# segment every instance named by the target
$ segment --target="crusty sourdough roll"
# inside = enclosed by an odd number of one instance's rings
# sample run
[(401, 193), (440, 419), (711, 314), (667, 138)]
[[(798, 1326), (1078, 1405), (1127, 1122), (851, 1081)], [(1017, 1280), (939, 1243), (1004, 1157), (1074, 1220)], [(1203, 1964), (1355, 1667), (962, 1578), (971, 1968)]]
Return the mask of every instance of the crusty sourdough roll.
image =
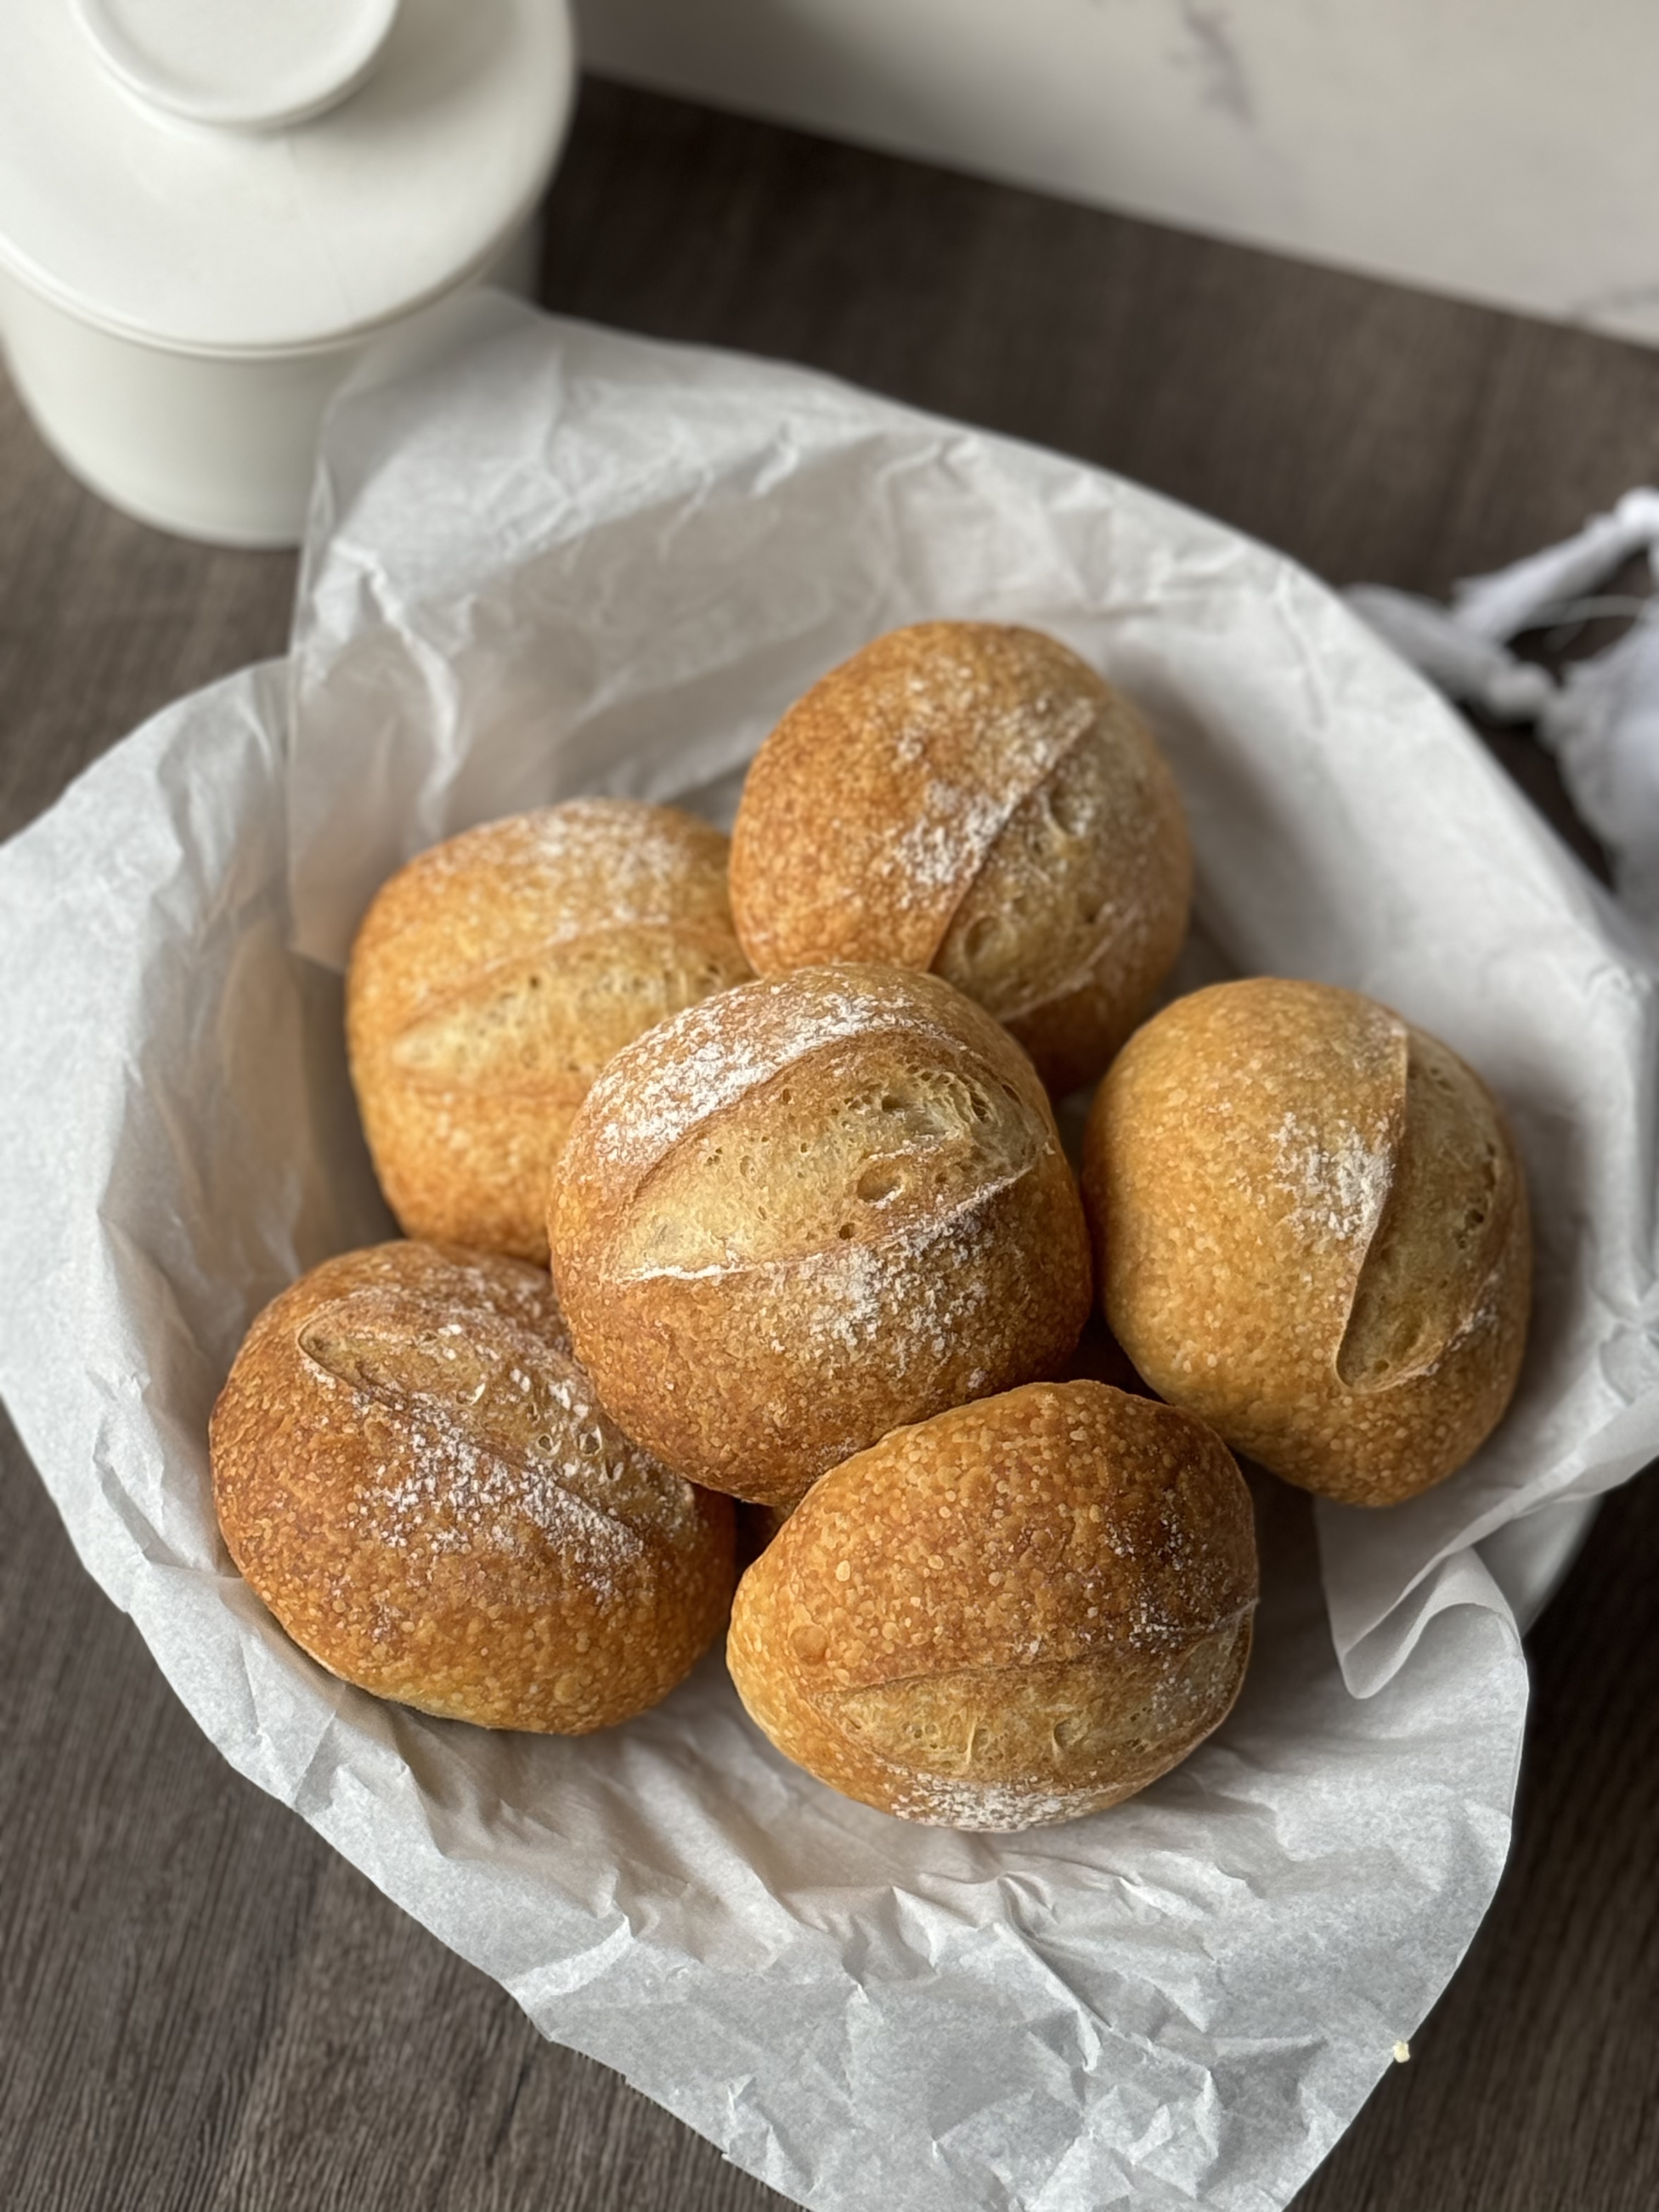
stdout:
[(781, 1752), (844, 1794), (910, 1820), (975, 1830), (1014, 1830), (1066, 1820), (1121, 1802), (1177, 1763), (1223, 1720), (1240, 1689), (1258, 1587), (1251, 1501), (1237, 1468), (1212, 1431), (1170, 1407), (1087, 1382), (1032, 1384), (896, 1431), (823, 1477), (741, 1580), (727, 1637), (727, 1664), (749, 1713)]
[(624, 799), (586, 799), (483, 825), (416, 856), (381, 888), (360, 927), (348, 975), (347, 1025), (351, 1071), (372, 1154), (389, 1204), (406, 1233), (545, 1261), (546, 1180), (571, 1118), (593, 1076), (616, 1050), (657, 1021), (750, 974), (731, 922), (725, 875), (726, 839), (684, 811)]
[(1047, 1098), (1029, 1060), (988, 1015), (939, 979), (892, 968), (843, 964), (744, 985), (690, 1009), (621, 1052), (595, 1084), (574, 1121), (551, 1195), (552, 1267), (577, 1348), (607, 1407), (629, 1433), (690, 1479), (760, 1504), (791, 1506), (819, 1474), (897, 1425), (1054, 1370), (1073, 1346), (1091, 1299), (1086, 1230)]
[(760, 974), (825, 961), (889, 960), (941, 975), (1012, 1029), (1056, 1095), (1096, 1078), (1148, 1006), (1185, 937), (1191, 886), (1190, 849), (1175, 780), (1134, 708), (1068, 648), (1036, 630), (980, 623), (933, 622), (886, 634), (831, 672), (782, 718), (750, 765), (733, 831), (731, 889), (738, 935)]
[(623, 1720), (657, 1702), (678, 1682), (724, 1624), (733, 1576), (732, 1506), (672, 1474), (617, 1431), (574, 1359), (545, 1273), (501, 1257), (412, 1242), (356, 1250), (321, 1264), (280, 1296), (257, 1317), (213, 1412), (210, 1439), (216, 1508), (234, 1563), (296, 1644), (348, 1682), (433, 1714), (506, 1729), (578, 1735)]
[(1450, 1048), (1368, 998), (1322, 984), (1260, 978), (1215, 986), (1171, 1003), (1136, 1034), (1108, 1073), (1085, 1131), (1084, 1171), (1106, 1317), (1136, 1370), (1161, 1395), (1211, 1423), (1232, 1447), (1303, 1487), (1355, 1504), (1389, 1504), (1442, 1480), (1470, 1455), (1501, 1418), (1520, 1372), (1530, 1297), (1530, 1243), (1525, 1187), (1511, 1136), (1491, 1092)]

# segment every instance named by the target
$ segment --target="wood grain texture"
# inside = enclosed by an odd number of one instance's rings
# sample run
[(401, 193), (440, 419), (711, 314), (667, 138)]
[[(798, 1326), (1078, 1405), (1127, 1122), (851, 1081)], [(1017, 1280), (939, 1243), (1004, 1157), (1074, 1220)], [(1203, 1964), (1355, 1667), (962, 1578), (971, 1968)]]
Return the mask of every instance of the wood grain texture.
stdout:
[[(1659, 355), (1275, 259), (603, 85), (589, 85), (550, 209), (546, 296), (559, 309), (656, 333), (779, 353), (1118, 468), (1268, 538), (1339, 582), (1364, 577), (1426, 589), (1532, 549), (1659, 469)], [(86, 1577), (9, 1429), (0, 1431), (0, 2200), (33, 2212), (754, 2212), (783, 2204), (606, 2070), (540, 2041), (504, 1995), (409, 1922), (294, 1818), (231, 1774), (167, 1692), (133, 1631)], [(1659, 1650), (1650, 1626), (1659, 1490), (1650, 1480), (1615, 1496), (1531, 1647), (1537, 1698), (1512, 1867), (1469, 1960), (1413, 2046), (1297, 2203), (1301, 2212), (1639, 2212), (1659, 2198)], [(0, 391), (0, 832), (22, 826), (102, 747), (181, 691), (283, 646), (294, 562), (185, 546), (109, 514), (64, 476)], [(1547, 760), (1513, 737), (1502, 750), (1558, 824), (1575, 836)]]

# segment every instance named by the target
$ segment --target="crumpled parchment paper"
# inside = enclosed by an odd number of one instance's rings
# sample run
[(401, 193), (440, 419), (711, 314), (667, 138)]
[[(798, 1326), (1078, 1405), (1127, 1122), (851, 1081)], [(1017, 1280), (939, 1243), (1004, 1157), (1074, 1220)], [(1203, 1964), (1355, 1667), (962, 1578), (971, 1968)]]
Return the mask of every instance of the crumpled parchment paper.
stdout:
[[(1358, 585), (1344, 594), (1349, 605), (1444, 692), (1499, 721), (1532, 722), (1537, 739), (1553, 751), (1577, 813), (1606, 847), (1620, 896), (1655, 944), (1659, 926), (1659, 599), (1596, 596), (1632, 556), (1644, 554), (1650, 584), (1659, 578), (1659, 489), (1638, 485), (1571, 536), (1498, 571), (1458, 583), (1450, 606), (1385, 586)], [(1509, 641), (1530, 630), (1577, 631), (1589, 619), (1625, 614), (1635, 620), (1613, 643), (1567, 662), (1559, 680), (1540, 665), (1517, 658)]]
[[(1653, 1163), (1654, 983), (1613, 909), (1437, 698), (1316, 583), (1263, 548), (1103, 474), (775, 365), (618, 338), (483, 295), (444, 316), (423, 354), (389, 354), (337, 405), (327, 437), (290, 658), (182, 702), (108, 755), (0, 857), (0, 1180), (3, 1395), (90, 1571), (134, 1618), (179, 1696), (237, 1768), (289, 1803), (389, 1894), (511, 1991), (544, 2033), (611, 2063), (775, 2187), (827, 2212), (1279, 2208), (1330, 2146), (1449, 1978), (1486, 1906), (1505, 1852), (1527, 1692), (1516, 1623), (1547, 1589), (1593, 1496), (1659, 1451)], [(1516, 1408), (1478, 1461), (1437, 1492), (1383, 1516), (1327, 1509), (1264, 1485), (1261, 1641), (1239, 1708), (1187, 1764), (1127, 1806), (1054, 1830), (988, 1839), (911, 1827), (837, 1797), (781, 1761), (744, 1719), (715, 1653), (654, 1713), (580, 1741), (492, 1735), (375, 1703), (300, 1655), (232, 1571), (212, 1519), (204, 1431), (210, 1403), (250, 1317), (304, 1266), (387, 1232), (345, 1084), (337, 968), (373, 888), (407, 854), (477, 819), (590, 788), (729, 809), (742, 764), (782, 707), (830, 663), (883, 627), (931, 614), (994, 615), (1053, 629), (1143, 702), (1176, 766), (1194, 828), (1203, 964), (1324, 976), (1373, 992), (1455, 1043), (1505, 1099), (1526, 1153), (1540, 1249), (1534, 1340)]]

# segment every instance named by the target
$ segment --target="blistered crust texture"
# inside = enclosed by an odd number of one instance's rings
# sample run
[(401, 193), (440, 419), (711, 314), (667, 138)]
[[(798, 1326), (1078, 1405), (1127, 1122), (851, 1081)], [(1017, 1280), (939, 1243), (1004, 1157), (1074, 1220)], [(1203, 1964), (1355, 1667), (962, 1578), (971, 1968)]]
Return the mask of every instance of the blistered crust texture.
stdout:
[(738, 935), (761, 974), (826, 961), (889, 960), (939, 973), (1012, 1028), (1057, 1094), (1096, 1077), (1151, 1003), (1185, 935), (1191, 888), (1191, 854), (1177, 791), (1168, 767), (1134, 708), (1065, 646), (1031, 629), (972, 623), (930, 623), (886, 634), (829, 674), (781, 720), (751, 764), (733, 831), (731, 884)]
[(727, 1663), (749, 1712), (781, 1752), (844, 1794), (911, 1820), (976, 1830), (1014, 1830), (1068, 1819), (1121, 1802), (1176, 1764), (1223, 1720), (1238, 1692), (1249, 1653), (1257, 1575), (1250, 1498), (1229, 1453), (1210, 1431), (1170, 1407), (1087, 1382), (1032, 1384), (899, 1431), (823, 1478), (744, 1575), (732, 1609)]
[(546, 1273), (501, 1257), (412, 1242), (383, 1245), (324, 1262), (281, 1296), (256, 1319), (215, 1408), (210, 1435), (216, 1509), (234, 1563), (295, 1642), (332, 1672), (367, 1690), (434, 1714), (494, 1727), (577, 1735), (625, 1719), (665, 1697), (720, 1631), (732, 1587), (732, 1507), (675, 1476), (617, 1431), (574, 1358)]
[(587, 799), (483, 825), (417, 856), (381, 888), (359, 930), (348, 975), (347, 1026), (351, 1071), (372, 1154), (390, 1206), (408, 1234), (545, 1261), (546, 1189), (551, 1164), (592, 1079), (615, 1052), (650, 1025), (750, 974), (732, 929), (726, 883), (726, 839), (682, 811), (623, 799)]
[(553, 1194), (550, 1228), (553, 1268), (578, 1350), (607, 1407), (629, 1433), (692, 1480), (761, 1504), (792, 1506), (817, 1476), (897, 1425), (1058, 1370), (1077, 1339), (1091, 1301), (1091, 1269), (1079, 1197), (1032, 1066), (994, 1021), (936, 977), (851, 963), (756, 982), (706, 1001), (637, 1041), (606, 1068), (575, 1119)]
[(1311, 983), (1252, 978), (1179, 999), (1137, 1033), (1107, 1075), (1085, 1132), (1084, 1176), (1107, 1320), (1137, 1370), (1160, 1395), (1210, 1422), (1233, 1447), (1299, 1486), (1349, 1503), (1385, 1505), (1428, 1488), (1462, 1465), (1497, 1425), (1512, 1394), (1524, 1349), (1532, 1268), (1525, 1188), (1511, 1136), (1490, 1092), (1449, 1048), (1361, 995)]

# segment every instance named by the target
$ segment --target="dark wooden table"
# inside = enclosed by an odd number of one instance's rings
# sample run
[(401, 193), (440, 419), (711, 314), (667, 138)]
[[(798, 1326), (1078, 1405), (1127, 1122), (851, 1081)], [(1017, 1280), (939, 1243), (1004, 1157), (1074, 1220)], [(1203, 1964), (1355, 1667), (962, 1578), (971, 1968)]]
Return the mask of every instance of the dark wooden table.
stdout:
[[(587, 88), (551, 206), (544, 295), (556, 308), (650, 333), (779, 354), (1122, 471), (1261, 535), (1338, 583), (1367, 578), (1426, 590), (1534, 548), (1659, 471), (1659, 356), (594, 84)], [(781, 2201), (603, 2069), (541, 2042), (504, 1995), (404, 1917), (293, 1817), (230, 1772), (174, 1703), (133, 1630), (88, 1580), (9, 1428), (0, 1454), (0, 2203), (10, 2212), (753, 2212)], [(1659, 1654), (1653, 1630), (1659, 1485), (1647, 1480), (1609, 1501), (1567, 1586), (1530, 1641), (1535, 1702), (1512, 1864), (1469, 1959), (1413, 2045), (1297, 2203), (1303, 2212), (1651, 2212), (1659, 2197)], [(111, 514), (61, 472), (0, 387), (0, 832), (22, 827), (99, 751), (176, 695), (284, 645), (293, 561), (188, 547)], [(1509, 738), (1504, 758), (1586, 852), (1542, 756)]]

